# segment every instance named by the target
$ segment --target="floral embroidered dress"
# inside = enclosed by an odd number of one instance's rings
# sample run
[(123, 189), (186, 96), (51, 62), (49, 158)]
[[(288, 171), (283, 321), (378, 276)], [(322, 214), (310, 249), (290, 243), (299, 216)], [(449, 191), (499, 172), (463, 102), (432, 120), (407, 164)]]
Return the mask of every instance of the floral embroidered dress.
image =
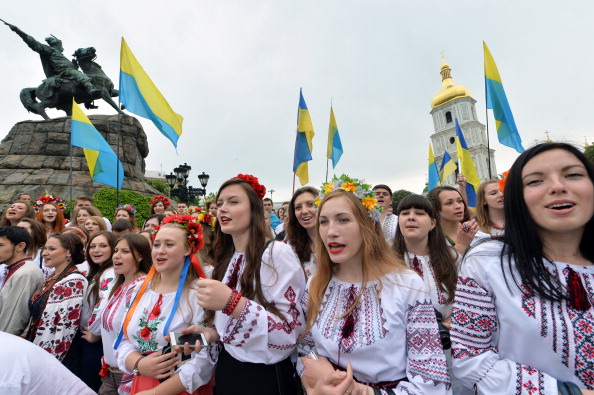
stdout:
[(122, 326), (125, 313), (132, 303), (136, 288), (140, 286), (146, 275), (142, 275), (127, 285), (122, 285), (115, 291), (113, 295), (108, 301), (105, 307), (101, 312), (100, 326), (100, 330), (103, 346), (104, 359), (107, 364), (113, 368), (118, 368), (116, 353), (113, 346)]
[[(454, 373), (469, 387), (476, 386), (479, 394), (558, 394), (557, 380), (574, 382), (579, 388), (594, 389), (594, 301), (594, 266), (580, 266), (559, 262), (548, 263), (547, 268), (558, 277), (563, 285), (567, 285), (570, 274), (577, 275), (583, 285), (591, 306), (584, 311), (575, 310), (566, 302), (548, 302), (536, 296), (524, 294), (514, 283), (505, 257), (504, 272), (501, 267), (500, 256), (503, 243), (495, 240), (480, 245), (470, 250), (463, 261), (458, 283), (453, 311), (451, 336), (453, 345)], [(515, 278), (520, 282), (520, 277), (514, 267)]]
[[(133, 372), (125, 367), (125, 360), (131, 352), (137, 351), (144, 354), (162, 350), (164, 346), (168, 343), (164, 338), (163, 332), (174, 304), (176, 292), (161, 294), (147, 288), (133, 313), (127, 328), (128, 337), (124, 336), (120, 345), (116, 351), (117, 362), (118, 368), (129, 375)], [(194, 282), (191, 288), (185, 291), (169, 324), (168, 332), (178, 332), (192, 325), (201, 323), (204, 319), (204, 311), (198, 304), (197, 282)], [(210, 381), (214, 367), (208, 359), (207, 350), (192, 354), (192, 358), (177, 370), (182, 383), (188, 393), (192, 393), (201, 386), (205, 385)], [(120, 387), (120, 392), (130, 392), (130, 387)], [(139, 283), (135, 288), (134, 295), (140, 287)]]
[[(90, 312), (90, 317), (86, 323), (92, 333), (96, 335), (101, 335), (101, 321), (100, 323), (101, 313), (108, 302), (111, 291), (117, 277), (113, 267), (110, 267), (103, 272), (99, 279), (99, 291), (97, 300), (93, 300), (89, 301), (85, 295), (83, 311), (83, 318), (86, 318)], [(92, 301), (92, 307), (89, 311), (90, 306)], [(92, 281), (89, 287), (91, 289)]]
[[(33, 296), (33, 302), (31, 306), (33, 318), (27, 335), (27, 339), (54, 355), (58, 360), (62, 361), (70, 348), (73, 339), (79, 328), (83, 298), (87, 285), (87, 279), (74, 267), (70, 267), (64, 270), (70, 272), (51, 286), (51, 279), (46, 280), (40, 291), (42, 300), (47, 298), (44, 309), (38, 311), (35, 299), (37, 294)], [(46, 285), (50, 285), (51, 289), (46, 289)]]
[[(341, 318), (352, 305), (361, 288), (361, 284), (346, 283), (333, 276), (326, 289), (320, 311), (313, 327), (299, 342), (299, 354), (308, 354), (311, 350), (343, 369), (351, 362), (355, 379), (374, 386), (392, 388), (397, 394), (451, 394), (450, 379), (440, 339), (434, 310), (421, 278), (413, 271), (404, 269), (395, 271), (385, 276), (379, 281), (368, 282), (356, 307), (345, 317)], [(307, 293), (302, 301), (303, 309), (307, 308)], [(382, 388), (382, 394), (388, 393)]]
[[(226, 351), (235, 359), (242, 362), (260, 363), (270, 365), (285, 360), (295, 350), (298, 338), (304, 329), (304, 315), (298, 303), (306, 288), (305, 277), (301, 266), (290, 246), (281, 242), (272, 242), (263, 253), (260, 274), (263, 294), (267, 301), (273, 303), (285, 317), (286, 321), (269, 312), (256, 300), (247, 300), (239, 318), (234, 318), (217, 311), (215, 315), (214, 323)], [(236, 253), (232, 258), (222, 282), (241, 291), (240, 278), (245, 267), (244, 253)], [(218, 349), (210, 348), (213, 364), (218, 360)]]

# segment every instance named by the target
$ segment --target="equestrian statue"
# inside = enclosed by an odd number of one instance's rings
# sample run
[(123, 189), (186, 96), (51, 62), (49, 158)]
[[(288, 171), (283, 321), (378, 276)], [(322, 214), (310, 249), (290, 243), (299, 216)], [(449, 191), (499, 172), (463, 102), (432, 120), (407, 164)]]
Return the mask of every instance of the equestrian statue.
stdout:
[(47, 45), (39, 42), (15, 26), (0, 19), (13, 31), (22, 38), (25, 43), (34, 51), (39, 53), (46, 79), (36, 88), (25, 88), (20, 93), (20, 99), (26, 109), (41, 116), (47, 120), (51, 120), (44, 110), (48, 108), (55, 108), (66, 112), (69, 117), (72, 113), (72, 98), (78, 103), (83, 103), (87, 109), (98, 108), (92, 104), (94, 100), (103, 99), (113, 107), (118, 113), (123, 114), (111, 97), (118, 97), (118, 90), (114, 88), (114, 84), (95, 61), (97, 51), (92, 47), (77, 49), (73, 55), (76, 58), (71, 61), (64, 56), (63, 51), (62, 41), (53, 36), (46, 38)]

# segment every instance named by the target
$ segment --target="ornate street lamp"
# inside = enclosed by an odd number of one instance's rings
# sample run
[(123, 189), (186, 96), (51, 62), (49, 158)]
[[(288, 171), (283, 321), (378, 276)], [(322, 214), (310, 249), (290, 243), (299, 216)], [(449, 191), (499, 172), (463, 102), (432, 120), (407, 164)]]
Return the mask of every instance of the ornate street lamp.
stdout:
[(208, 183), (210, 176), (204, 172), (201, 173), (203, 174), (198, 175), (198, 177), (199, 181), (203, 188), (204, 192), (205, 193), (201, 196), (205, 196), (206, 194), (206, 187)]

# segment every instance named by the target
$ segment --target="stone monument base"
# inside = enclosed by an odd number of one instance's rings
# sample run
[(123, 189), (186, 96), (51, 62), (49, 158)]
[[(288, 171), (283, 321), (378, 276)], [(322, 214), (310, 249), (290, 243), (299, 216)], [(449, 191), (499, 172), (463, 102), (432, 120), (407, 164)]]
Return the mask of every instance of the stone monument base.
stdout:
[[(46, 121), (24, 121), (16, 124), (0, 144), (0, 202), (8, 203), (19, 197), (21, 193), (29, 194), (33, 200), (47, 192), (66, 200), (85, 195), (90, 196), (106, 185), (95, 183), (91, 180), (83, 149), (70, 145), (71, 117), (65, 117)], [(148, 157), (148, 143), (141, 125), (134, 117), (120, 114), (118, 126), (118, 115), (90, 115), (89, 119), (117, 154), (118, 131), (119, 127), (119, 156), (124, 169), (124, 178), (123, 189), (133, 190), (146, 195), (161, 194), (147, 183), (144, 176), (145, 166), (144, 158)], [(70, 193), (72, 183), (72, 196)]]

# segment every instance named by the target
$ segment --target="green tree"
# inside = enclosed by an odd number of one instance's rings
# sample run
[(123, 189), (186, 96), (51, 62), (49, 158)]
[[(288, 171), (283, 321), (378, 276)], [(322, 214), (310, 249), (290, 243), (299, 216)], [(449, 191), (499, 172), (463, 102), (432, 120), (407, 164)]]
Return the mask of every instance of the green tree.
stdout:
[(413, 194), (413, 192), (407, 190), (401, 189), (393, 193), (392, 198), (392, 202), (393, 200), (392, 206), (395, 214), (399, 203), (404, 197), (408, 195)]
[(594, 163), (594, 142), (592, 145), (588, 145), (585, 149), (584, 153), (589, 160), (593, 163)]
[(146, 181), (150, 186), (156, 189), (164, 195), (168, 196), (169, 192), (169, 187), (167, 183), (162, 180), (154, 179), (150, 179)]
[[(121, 190), (119, 193), (119, 205), (129, 204), (136, 209), (136, 225), (140, 227), (149, 215), (150, 209), (150, 203), (151, 197), (145, 196), (135, 191), (129, 190)], [(98, 208), (106, 218), (113, 222), (117, 206), (116, 201), (116, 192), (115, 188), (103, 187), (93, 195), (94, 201), (94, 206)]]

